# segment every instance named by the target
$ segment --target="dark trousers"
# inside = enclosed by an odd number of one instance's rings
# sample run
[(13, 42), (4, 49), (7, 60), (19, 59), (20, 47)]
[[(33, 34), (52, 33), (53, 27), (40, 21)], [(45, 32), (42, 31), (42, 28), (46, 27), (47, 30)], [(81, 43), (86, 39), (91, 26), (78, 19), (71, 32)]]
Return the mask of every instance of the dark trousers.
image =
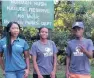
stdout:
[[(43, 78), (51, 78), (50, 75), (43, 75)], [(38, 78), (38, 75), (37, 74), (33, 74), (33, 78)]]

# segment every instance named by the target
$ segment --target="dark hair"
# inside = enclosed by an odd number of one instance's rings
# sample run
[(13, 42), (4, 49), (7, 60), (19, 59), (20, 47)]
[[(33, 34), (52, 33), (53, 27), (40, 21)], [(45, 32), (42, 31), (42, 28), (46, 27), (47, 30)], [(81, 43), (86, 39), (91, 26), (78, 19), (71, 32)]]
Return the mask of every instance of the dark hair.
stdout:
[(41, 29), (46, 28), (49, 30), (47, 27), (44, 26), (39, 28), (39, 34), (41, 30)]
[(81, 19), (77, 19), (76, 22), (83, 22), (83, 20)]
[(12, 51), (11, 38), (11, 34), (10, 29), (13, 24), (17, 24), (20, 30), (20, 25), (16, 22), (9, 22), (6, 28), (6, 34), (7, 44), (6, 42), (7, 46), (7, 52), (10, 57), (12, 55)]

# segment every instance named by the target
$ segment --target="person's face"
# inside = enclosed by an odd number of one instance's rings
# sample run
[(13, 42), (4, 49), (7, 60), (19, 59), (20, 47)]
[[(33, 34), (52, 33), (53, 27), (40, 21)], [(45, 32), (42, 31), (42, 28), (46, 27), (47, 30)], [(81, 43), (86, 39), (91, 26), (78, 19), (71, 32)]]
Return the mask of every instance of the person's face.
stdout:
[(12, 24), (11, 28), (10, 26), (10, 31), (8, 32), (10, 32), (12, 36), (17, 37), (19, 34), (20, 30), (18, 25), (16, 24)]
[(48, 29), (46, 28), (42, 28), (40, 31), (40, 32), (39, 36), (40, 34), (40, 38), (45, 39), (49, 38), (48, 37)]
[(73, 33), (77, 38), (78, 36), (78, 38), (83, 36), (84, 29), (76, 26), (76, 27), (73, 28)]

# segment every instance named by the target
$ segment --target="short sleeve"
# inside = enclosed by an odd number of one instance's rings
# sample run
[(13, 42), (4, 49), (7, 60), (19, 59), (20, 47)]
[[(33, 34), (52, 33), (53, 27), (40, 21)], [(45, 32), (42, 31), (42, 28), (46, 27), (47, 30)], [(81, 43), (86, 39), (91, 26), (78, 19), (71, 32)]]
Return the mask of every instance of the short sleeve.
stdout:
[(71, 50), (69, 46), (69, 43), (66, 48), (66, 55), (70, 57), (71, 57)]
[(2, 43), (0, 39), (0, 53), (3, 52)]
[(24, 51), (28, 51), (29, 50), (29, 46), (27, 42), (25, 40), (24, 45)]
[(94, 49), (93, 43), (91, 39), (88, 44), (88, 51), (93, 51)]
[(52, 40), (53, 46), (53, 50), (54, 54), (58, 52), (58, 50), (54, 42)]
[(36, 56), (37, 55), (36, 46), (33, 42), (31, 49), (30, 48), (30, 53), (31, 55), (35, 55)]

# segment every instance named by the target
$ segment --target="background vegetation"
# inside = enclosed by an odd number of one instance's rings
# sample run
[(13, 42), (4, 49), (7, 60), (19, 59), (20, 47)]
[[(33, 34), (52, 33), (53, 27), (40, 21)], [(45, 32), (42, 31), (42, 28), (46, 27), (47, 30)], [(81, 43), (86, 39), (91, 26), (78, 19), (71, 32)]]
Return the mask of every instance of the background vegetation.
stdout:
[[(51, 28), (49, 34), (49, 38), (53, 40), (56, 44), (59, 50), (58, 57), (58, 67), (59, 71), (58, 69), (59, 72), (57, 73), (58, 77), (59, 78), (63, 77), (61, 76), (63, 72), (63, 76), (64, 74), (64, 65), (63, 68), (59, 66), (61, 65), (61, 66), (65, 64), (65, 49), (68, 41), (72, 39), (73, 38), (71, 30), (71, 27), (74, 21), (79, 20), (81, 21), (82, 19), (85, 25), (85, 31), (84, 36), (87, 38), (89, 38), (93, 40), (94, 42), (94, 2), (93, 0), (91, 1), (74, 1), (60, 0), (54, 4), (54, 29), (51, 30)], [(27, 40), (30, 46), (31, 46), (34, 41), (38, 39), (38, 30), (36, 28), (30, 27), (26, 26), (28, 27), (24, 27), (24, 29), (22, 26), (22, 30), (21, 32), (22, 36)], [(0, 35), (2, 35), (4, 27), (2, 27), (1, 22), (2, 18), (1, 15), (2, 17), (1, 4), (1, 0), (0, 3)], [(93, 69), (91, 73), (92, 74), (92, 78), (94, 78), (94, 60), (92, 59), (93, 60), (89, 60), (91, 61), (92, 69)], [(2, 78), (1, 76), (0, 78)]]

